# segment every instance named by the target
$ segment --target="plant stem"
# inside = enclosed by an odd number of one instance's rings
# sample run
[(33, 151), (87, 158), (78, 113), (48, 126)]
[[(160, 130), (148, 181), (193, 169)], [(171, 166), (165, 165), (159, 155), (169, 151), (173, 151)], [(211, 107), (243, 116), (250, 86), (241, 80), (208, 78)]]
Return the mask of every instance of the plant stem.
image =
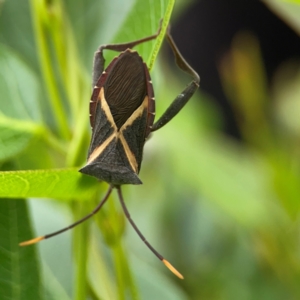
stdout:
[[(74, 238), (74, 243), (76, 266), (75, 287), (75, 291), (74, 300), (86, 300), (87, 294), (87, 263), (88, 255), (89, 233), (89, 222), (85, 222), (79, 226), (75, 229)], [(76, 220), (81, 218), (83, 214), (87, 214), (88, 212), (86, 208), (87, 207), (86, 203), (77, 202), (74, 211), (73, 209), (74, 215)]]
[(46, 26), (48, 15), (47, 6), (44, 2), (36, 0), (31, 0), (31, 8), (37, 46), (40, 62), (42, 74), (44, 78), (49, 96), (50, 103), (52, 107), (54, 113), (54, 117), (58, 125), (59, 133), (63, 139), (68, 139), (70, 136), (67, 119), (65, 115), (57, 83), (55, 79), (56, 78), (55, 73), (52, 66), (51, 57), (49, 49), (50, 48), (47, 42), (46, 31)]

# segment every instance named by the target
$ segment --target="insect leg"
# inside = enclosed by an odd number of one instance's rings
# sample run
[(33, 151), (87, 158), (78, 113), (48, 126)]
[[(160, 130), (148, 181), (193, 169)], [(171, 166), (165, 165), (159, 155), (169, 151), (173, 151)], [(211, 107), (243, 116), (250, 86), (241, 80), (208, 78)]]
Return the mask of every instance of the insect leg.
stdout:
[(192, 96), (199, 87), (200, 78), (196, 71), (187, 63), (179, 51), (173, 39), (170, 34), (169, 29), (166, 36), (174, 54), (176, 63), (180, 69), (193, 77), (193, 79), (185, 89), (178, 95), (167, 109), (159, 119), (160, 120), (156, 121), (151, 130), (152, 131), (158, 130), (165, 125), (179, 112)]
[(95, 86), (104, 69), (104, 65), (105, 61), (103, 54), (103, 50), (111, 50), (115, 51), (120, 52), (124, 51), (129, 48), (130, 49), (137, 45), (154, 39), (159, 35), (161, 30), (162, 21), (161, 19), (159, 28), (157, 32), (153, 35), (136, 40), (131, 42), (116, 44), (109, 44), (100, 46), (97, 50), (94, 55), (93, 70), (93, 76), (92, 89)]

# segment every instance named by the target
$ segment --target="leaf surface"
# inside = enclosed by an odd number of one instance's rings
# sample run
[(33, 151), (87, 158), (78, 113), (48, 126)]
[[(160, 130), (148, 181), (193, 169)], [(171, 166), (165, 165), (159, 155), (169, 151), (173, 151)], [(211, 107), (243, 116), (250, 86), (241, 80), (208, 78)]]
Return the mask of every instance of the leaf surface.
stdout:
[(99, 186), (96, 179), (82, 174), (78, 172), (78, 169), (53, 169), (49, 170), (12, 171), (0, 172), (0, 198), (9, 198), (20, 197), (25, 198), (29, 197), (52, 198), (64, 200), (84, 199), (88, 199), (94, 196)]
[(29, 247), (19, 247), (19, 242), (28, 238), (28, 236), (32, 236), (32, 232), (29, 220), (27, 206), (26, 202), (18, 199), (1, 199), (0, 202), (0, 291), (1, 299), (6, 300), (36, 299), (37, 300), (43, 299), (42, 294), (42, 288), (39, 267), (39, 262), (35, 246)]

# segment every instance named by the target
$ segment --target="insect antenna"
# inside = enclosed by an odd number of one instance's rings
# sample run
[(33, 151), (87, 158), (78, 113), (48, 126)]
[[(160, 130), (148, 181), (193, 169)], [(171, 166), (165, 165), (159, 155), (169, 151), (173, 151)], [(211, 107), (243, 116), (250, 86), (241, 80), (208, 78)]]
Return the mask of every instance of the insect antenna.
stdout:
[(123, 209), (125, 215), (128, 220), (138, 235), (141, 239), (152, 252), (164, 263), (166, 267), (178, 277), (181, 279), (183, 279), (184, 278), (182, 274), (176, 269), (172, 266), (170, 262), (165, 259), (162, 255), (157, 252), (153, 247), (146, 239), (137, 226), (131, 218), (130, 214), (125, 204), (121, 190), (120, 186), (116, 187), (121, 205)]
[(109, 197), (113, 188), (111, 185), (106, 194), (102, 200), (94, 210), (90, 213), (81, 219), (70, 225), (69, 226), (57, 231), (50, 234), (48, 234), (44, 236), (37, 237), (33, 239), (19, 243), (20, 246), (25, 246), (29, 245), (34, 244), (42, 240), (50, 238), (66, 231), (75, 227), (91, 217), (98, 212), (107, 200)]

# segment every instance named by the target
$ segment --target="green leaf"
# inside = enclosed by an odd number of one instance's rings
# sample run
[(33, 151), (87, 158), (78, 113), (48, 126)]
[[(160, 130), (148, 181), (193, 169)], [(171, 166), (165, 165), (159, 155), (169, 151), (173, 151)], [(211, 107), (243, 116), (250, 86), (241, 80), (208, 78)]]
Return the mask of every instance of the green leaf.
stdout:
[(31, 141), (39, 131), (41, 127), (31, 122), (26, 121), (22, 121), (14, 119), (10, 119), (0, 115), (0, 161), (4, 161), (12, 158), (26, 149)]
[(94, 196), (99, 186), (95, 178), (83, 175), (77, 171), (79, 169), (53, 169), (51, 170), (12, 171), (0, 172), (0, 198), (26, 198), (31, 197), (52, 198), (64, 200), (68, 200), (81, 199), (79, 200), (89, 199)]
[(39, 88), (37, 77), (32, 70), (21, 58), (16, 52), (6, 46), (0, 44), (0, 84), (1, 96), (0, 101), (1, 107), (0, 111), (6, 116), (20, 119), (40, 121), (42, 120), (39, 102), (38, 100)]
[[(153, 65), (159, 49), (162, 43), (165, 32), (171, 15), (174, 4), (174, 0), (161, 0), (154, 3), (150, 1), (136, 1), (132, 8), (124, 20), (123, 24), (120, 24), (119, 30), (115, 36), (111, 36), (111, 39), (103, 41), (103, 43), (121, 43), (131, 41), (155, 34), (160, 26), (160, 21), (163, 19), (162, 29), (159, 37), (155, 40), (143, 43), (135, 47), (138, 52), (148, 64), (148, 67), (151, 69)], [(108, 51), (104, 54), (109, 62), (116, 54), (111, 51)]]
[[(30, 11), (29, 6), (29, 1), (9, 0), (11, 1), (1, 1), (1, 4), (4, 3), (1, 7), (0, 27), (1, 29), (0, 41), (3, 42), (16, 52), (23, 55), (24, 59), (34, 70), (38, 70), (38, 62), (36, 52), (35, 44), (32, 27), (32, 23)], [(13, 18), (10, 16), (14, 16)]]
[(145, 43), (138, 45), (136, 48), (139, 53), (144, 59), (148, 59), (148, 64), (150, 69), (151, 69), (161, 44), (170, 18), (174, 4), (174, 0), (169, 1), (161, 1), (157, 2), (157, 5), (153, 5), (153, 3), (149, 1), (137, 1), (128, 15), (123, 25), (124, 30), (119, 31), (118, 35), (114, 39), (114, 41), (121, 42), (132, 41), (130, 40), (141, 38), (155, 34), (159, 28), (160, 20), (163, 19), (162, 29), (159, 37), (155, 40)]
[(1, 199), (0, 204), (0, 239), (1, 243), (0, 252), (0, 291), (1, 299), (8, 299), (21, 300), (34, 299), (38, 300), (43, 299), (42, 294), (38, 258), (36, 251), (36, 247), (21, 247), (18, 245), (20, 241), (24, 240), (33, 234), (29, 222), (27, 206), (25, 201), (14, 199)]

